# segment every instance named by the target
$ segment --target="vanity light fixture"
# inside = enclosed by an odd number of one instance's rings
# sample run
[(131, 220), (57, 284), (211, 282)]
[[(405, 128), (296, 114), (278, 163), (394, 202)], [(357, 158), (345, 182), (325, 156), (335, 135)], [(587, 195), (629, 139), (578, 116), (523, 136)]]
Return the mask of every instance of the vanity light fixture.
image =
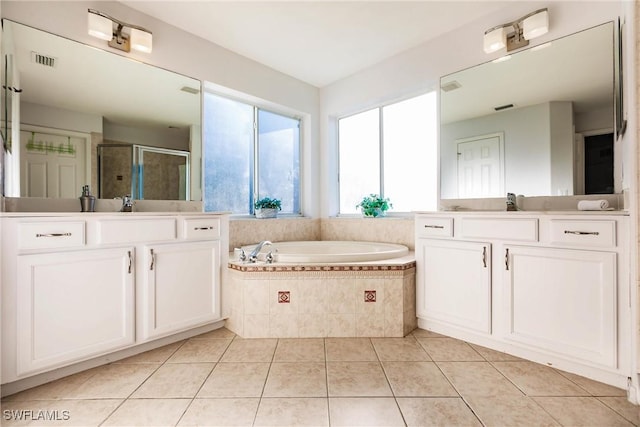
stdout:
[(484, 34), (483, 44), (485, 53), (492, 53), (497, 51), (506, 47), (507, 52), (529, 45), (529, 40), (547, 33), (549, 29), (548, 12), (548, 8), (537, 10), (526, 15), (515, 21), (499, 25), (488, 29)]
[[(132, 49), (147, 53), (151, 53), (152, 49), (152, 35), (151, 31), (139, 26), (123, 22), (108, 15), (93, 9), (88, 9), (88, 34), (101, 39), (107, 41), (109, 46), (123, 51), (128, 52)], [(129, 35), (123, 32), (124, 27), (130, 28)], [(114, 29), (112, 24), (116, 24), (116, 28)]]

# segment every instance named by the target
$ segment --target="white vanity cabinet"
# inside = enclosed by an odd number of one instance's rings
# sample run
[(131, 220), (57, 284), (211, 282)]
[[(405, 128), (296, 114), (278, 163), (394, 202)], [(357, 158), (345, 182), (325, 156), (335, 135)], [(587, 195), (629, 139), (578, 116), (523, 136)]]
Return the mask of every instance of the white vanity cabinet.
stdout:
[(144, 257), (141, 286), (143, 294), (141, 312), (142, 325), (141, 330), (141, 340), (155, 338), (203, 324), (220, 318), (220, 278), (218, 273), (220, 269), (220, 241), (205, 241), (185, 243), (150, 245), (143, 248)]
[(132, 265), (134, 247), (22, 255), (17, 256), (16, 322), (17, 332), (17, 375), (24, 375), (47, 367), (58, 366), (69, 360), (75, 360), (125, 347), (134, 343), (134, 285)]
[(632, 371), (630, 356), (632, 322), (628, 273), (628, 217), (622, 213), (599, 212), (553, 213), (513, 212), (486, 212), (444, 213), (419, 213), (416, 218), (417, 305), (418, 325), (423, 328), (472, 342), (582, 375), (624, 388)]
[(604, 366), (615, 369), (617, 364), (616, 354), (617, 346), (616, 253), (608, 252), (506, 245), (505, 250), (505, 304), (507, 340), (537, 348), (550, 353)]
[(491, 247), (490, 243), (428, 239), (417, 239), (416, 244), (416, 257), (421, 268), (417, 279), (424, 285), (417, 288), (417, 316), (426, 319), (440, 321), (469, 330), (487, 334), (491, 332)]
[(2, 214), (2, 384), (8, 383), (124, 349), (221, 320), (220, 294), (222, 257), (227, 253), (220, 248), (228, 246), (228, 216), (212, 214), (91, 214), (76, 215)]

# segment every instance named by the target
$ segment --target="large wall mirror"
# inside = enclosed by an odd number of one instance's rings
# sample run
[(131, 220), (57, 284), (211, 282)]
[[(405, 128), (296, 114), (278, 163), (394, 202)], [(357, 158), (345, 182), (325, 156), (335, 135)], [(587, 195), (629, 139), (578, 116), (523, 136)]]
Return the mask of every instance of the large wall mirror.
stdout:
[[(102, 198), (131, 195), (135, 198), (171, 200), (201, 200), (201, 88), (200, 81), (8, 20), (3, 19), (3, 64), (9, 71), (10, 81), (3, 81), (3, 132), (6, 142), (5, 196), (62, 198), (78, 197), (83, 185), (90, 184), (93, 193)], [(124, 147), (129, 156), (117, 155), (112, 147)]]
[(622, 185), (618, 173), (621, 154), (615, 151), (614, 72), (614, 26), (611, 22), (471, 68), (441, 77), (440, 134), (441, 199), (504, 197), (507, 192), (531, 196), (546, 196), (614, 193)]

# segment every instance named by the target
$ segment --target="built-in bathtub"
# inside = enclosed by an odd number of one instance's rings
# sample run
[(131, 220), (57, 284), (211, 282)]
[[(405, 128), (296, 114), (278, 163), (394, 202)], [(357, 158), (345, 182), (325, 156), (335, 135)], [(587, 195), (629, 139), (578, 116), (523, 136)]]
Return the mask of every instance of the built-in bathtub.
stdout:
[[(406, 246), (392, 244), (367, 242), (315, 241), (311, 242), (275, 242), (270, 246), (264, 246), (257, 262), (240, 261), (237, 257), (239, 250), (230, 255), (227, 290), (231, 300), (231, 311), (226, 326), (241, 337), (252, 338), (279, 337), (403, 337), (417, 326), (415, 303), (415, 258)], [(264, 259), (269, 250), (275, 255), (273, 263), (266, 263)], [(256, 245), (243, 246), (247, 256)]]
[[(259, 260), (264, 260), (268, 252), (272, 252), (276, 263), (331, 263), (360, 262), (384, 260), (398, 258), (408, 255), (409, 251), (406, 246), (397, 244), (373, 242), (345, 241), (293, 241), (289, 242), (275, 242), (270, 245), (263, 246), (259, 255)], [(242, 248), (248, 255), (257, 245), (249, 245)]]

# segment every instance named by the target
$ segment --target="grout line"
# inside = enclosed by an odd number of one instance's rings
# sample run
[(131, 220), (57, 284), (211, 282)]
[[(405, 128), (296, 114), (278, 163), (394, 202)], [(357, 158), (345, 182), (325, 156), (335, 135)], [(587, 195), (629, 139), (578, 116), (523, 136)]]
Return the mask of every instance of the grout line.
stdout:
[(264, 381), (256, 409), (256, 412), (253, 420), (252, 425), (255, 425), (257, 419), (257, 415), (259, 411), (262, 401), (268, 380), (272, 365), (274, 361), (277, 348), (280, 343), (280, 339), (276, 337), (276, 344), (274, 348), (273, 353), (271, 357), (271, 361), (269, 363), (269, 367), (267, 371), (267, 374)]

